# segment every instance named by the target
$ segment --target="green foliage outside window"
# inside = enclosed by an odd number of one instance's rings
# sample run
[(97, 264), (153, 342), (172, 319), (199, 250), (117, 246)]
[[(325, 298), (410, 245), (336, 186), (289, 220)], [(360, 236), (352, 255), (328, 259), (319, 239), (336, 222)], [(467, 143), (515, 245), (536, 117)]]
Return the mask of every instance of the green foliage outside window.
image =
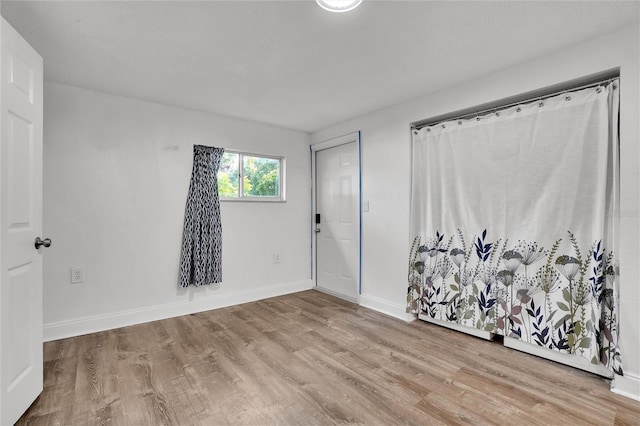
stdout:
[(275, 197), (279, 196), (279, 168), (280, 160), (270, 158), (252, 157), (246, 156), (243, 158), (244, 166), (244, 196), (266, 196)]
[(238, 163), (239, 155), (235, 153), (224, 153), (221, 162), (218, 173), (218, 192), (220, 197), (239, 197), (238, 188), (238, 180), (239, 176), (238, 171)]
[[(219, 195), (223, 198), (241, 198), (280, 197), (280, 168), (281, 160), (276, 158), (262, 157), (231, 152), (228, 152), (223, 155), (218, 173), (218, 185)], [(243, 185), (240, 189), (238, 183), (241, 176), (243, 180)], [(240, 163), (242, 163), (242, 169), (238, 168)]]

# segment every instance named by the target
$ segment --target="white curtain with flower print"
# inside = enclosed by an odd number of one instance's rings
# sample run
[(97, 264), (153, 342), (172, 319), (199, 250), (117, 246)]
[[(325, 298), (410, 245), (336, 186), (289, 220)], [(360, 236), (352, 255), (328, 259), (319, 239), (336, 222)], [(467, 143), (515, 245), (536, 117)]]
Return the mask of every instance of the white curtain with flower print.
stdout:
[(513, 107), (472, 119), (446, 122), (416, 130), (413, 136), (411, 220), (412, 241), (409, 264), (408, 310), (423, 317), (446, 321), (511, 337), (552, 350), (584, 357), (594, 364), (601, 364), (622, 375), (618, 345), (616, 220), (618, 189), (618, 80)]

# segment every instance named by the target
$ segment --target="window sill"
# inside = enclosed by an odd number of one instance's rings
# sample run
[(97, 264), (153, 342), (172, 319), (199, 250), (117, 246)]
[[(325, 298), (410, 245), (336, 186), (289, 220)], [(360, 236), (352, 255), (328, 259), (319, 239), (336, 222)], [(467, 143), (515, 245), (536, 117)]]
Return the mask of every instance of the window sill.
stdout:
[(239, 202), (262, 203), (286, 203), (286, 199), (278, 199), (272, 198), (274, 199), (256, 198), (219, 198), (220, 202), (228, 202), (235, 203)]

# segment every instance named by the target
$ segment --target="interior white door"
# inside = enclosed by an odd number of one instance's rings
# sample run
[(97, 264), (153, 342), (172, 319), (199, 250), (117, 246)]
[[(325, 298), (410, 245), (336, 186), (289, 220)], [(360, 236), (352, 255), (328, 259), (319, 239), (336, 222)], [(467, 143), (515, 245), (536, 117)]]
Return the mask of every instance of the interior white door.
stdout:
[(315, 155), (316, 189), (316, 213), (320, 215), (320, 223), (316, 223), (316, 286), (320, 289), (354, 300), (358, 298), (359, 288), (360, 242), (359, 185), (359, 160), (357, 142), (350, 142), (345, 144), (317, 151)]
[(33, 241), (42, 233), (42, 140), (43, 118), (43, 88), (42, 59), (6, 21), (2, 18), (0, 36), (1, 51), (0, 62), (0, 304), (0, 425), (14, 424), (41, 392), (43, 384), (42, 249), (37, 250)]

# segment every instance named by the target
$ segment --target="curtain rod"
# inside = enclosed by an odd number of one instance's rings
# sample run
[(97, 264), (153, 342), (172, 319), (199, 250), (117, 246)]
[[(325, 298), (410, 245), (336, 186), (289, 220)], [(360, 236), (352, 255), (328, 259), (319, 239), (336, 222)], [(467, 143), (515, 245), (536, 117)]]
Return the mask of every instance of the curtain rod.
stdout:
[(505, 104), (498, 105), (494, 107), (484, 108), (459, 115), (455, 115), (455, 114), (448, 118), (445, 117), (441, 119), (415, 124), (411, 126), (411, 130), (418, 130), (425, 127), (434, 126), (449, 121), (461, 120), (475, 117), (504, 110), (514, 106), (519, 105), (533, 101), (542, 101), (558, 95), (597, 86), (605, 86), (619, 79), (619, 76), (615, 76), (576, 86), (570, 86), (566, 88), (550, 92), (543, 95), (526, 97), (518, 101)]

